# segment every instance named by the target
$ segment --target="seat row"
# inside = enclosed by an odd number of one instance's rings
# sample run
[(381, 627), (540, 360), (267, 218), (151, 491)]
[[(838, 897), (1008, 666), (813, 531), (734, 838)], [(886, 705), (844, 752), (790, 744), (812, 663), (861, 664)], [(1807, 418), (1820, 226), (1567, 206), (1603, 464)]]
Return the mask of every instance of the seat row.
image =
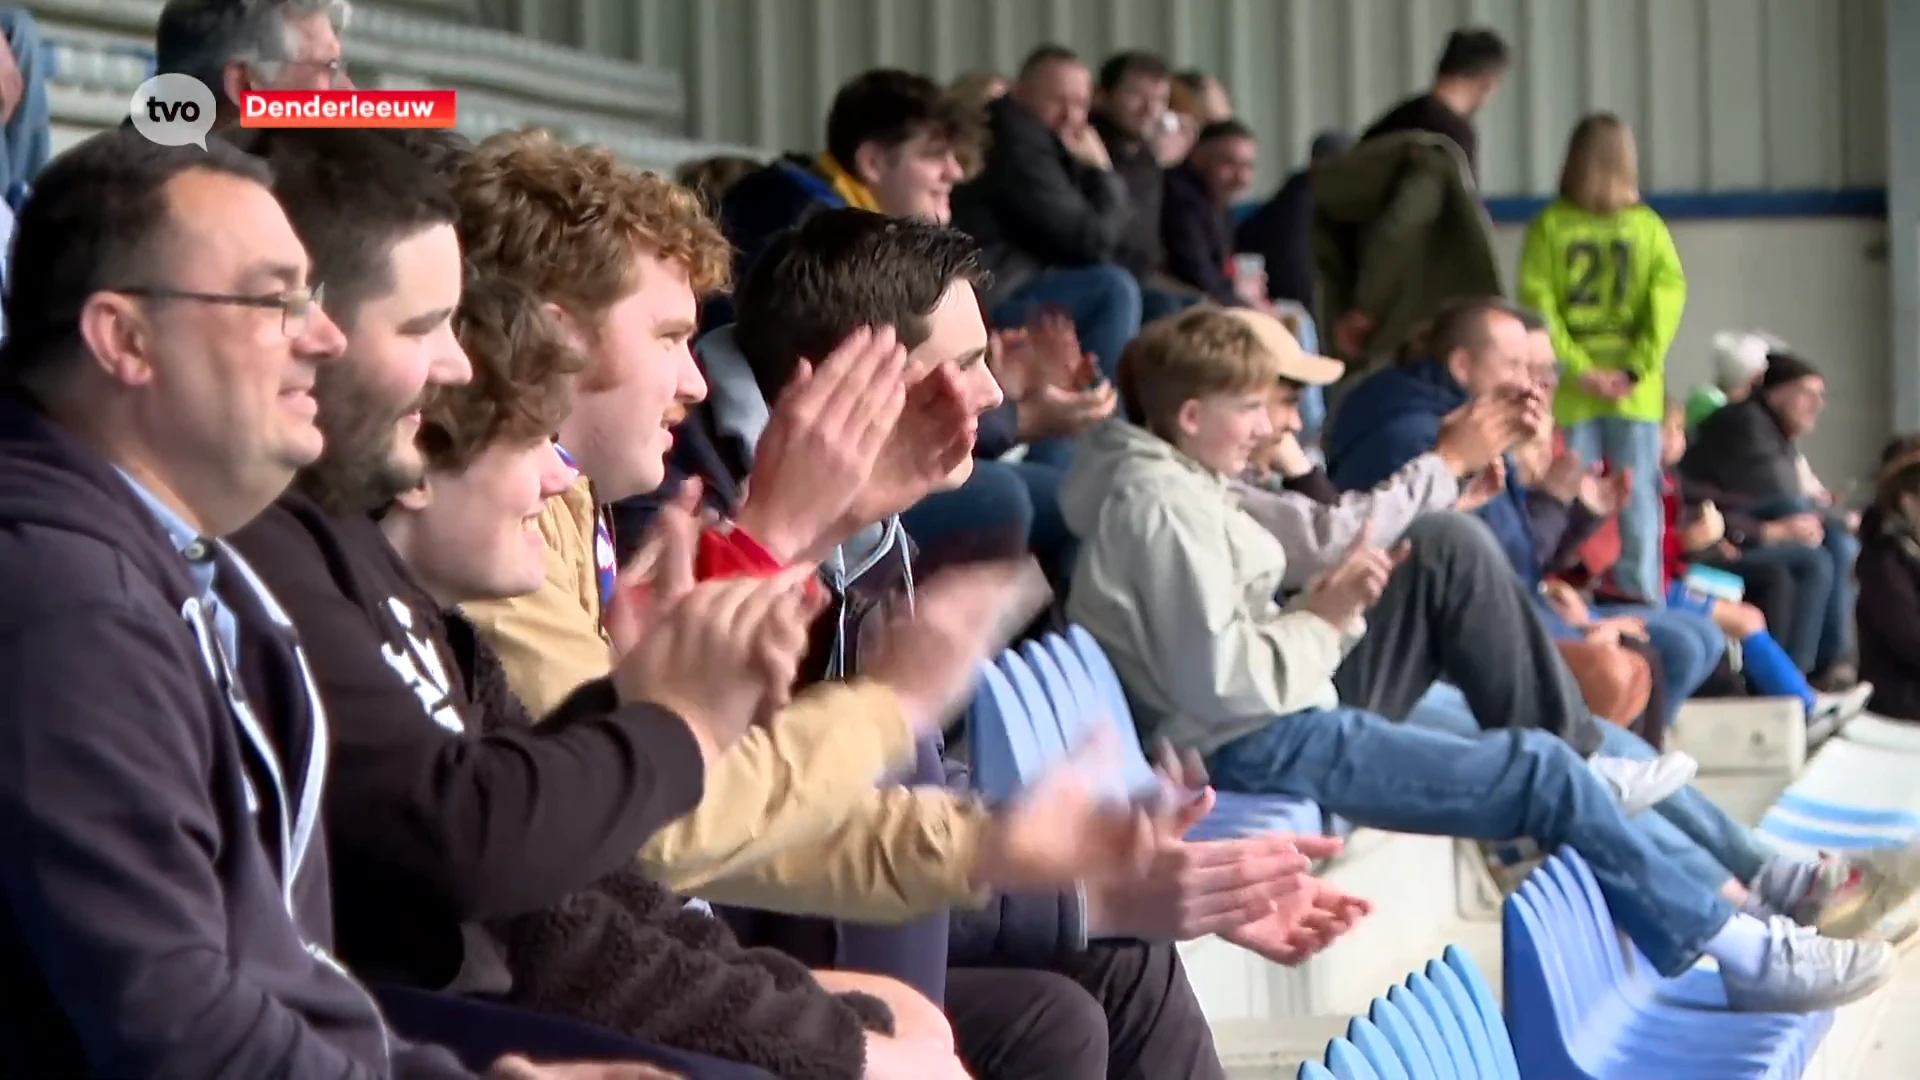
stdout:
[[(1006, 651), (985, 667), (967, 718), (967, 738), (975, 788), (991, 801), (1007, 800), (1086, 739), (1101, 731), (1110, 736), (1124, 762), (1114, 795), (1146, 789), (1153, 784), (1152, 769), (1142, 749), (1124, 690), (1109, 658), (1088, 632), (1077, 626)], [(1322, 835), (1330, 824), (1317, 805), (1299, 798), (1216, 792), (1215, 810), (1190, 833), (1192, 839), (1213, 839), (1279, 832)]]
[(1353, 1018), (1343, 1037), (1329, 1041), (1323, 1061), (1302, 1064), (1296, 1080), (1519, 1080), (1522, 1076), (1504, 1019), (1490, 989), (1474, 964), (1458, 946), (1448, 946), (1440, 959), (1432, 961), (1372, 1001), (1365, 1015)]

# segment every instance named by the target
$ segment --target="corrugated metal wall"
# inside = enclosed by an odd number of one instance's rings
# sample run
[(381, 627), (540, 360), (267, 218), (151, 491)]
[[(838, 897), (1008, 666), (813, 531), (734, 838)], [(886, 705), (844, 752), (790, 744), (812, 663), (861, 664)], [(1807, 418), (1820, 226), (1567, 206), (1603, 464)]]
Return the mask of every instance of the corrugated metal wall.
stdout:
[(1263, 136), (1263, 183), (1271, 183), (1298, 159), (1313, 131), (1332, 125), (1356, 127), (1426, 81), (1448, 30), (1463, 23), (1487, 23), (1509, 37), (1520, 57), (1515, 77), (1482, 118), (1484, 184), (1490, 194), (1542, 194), (1552, 189), (1566, 136), (1580, 113), (1600, 107), (1619, 111), (1640, 131), (1646, 186), (1654, 191), (1825, 190), (1881, 186), (1886, 172), (1885, 0), (481, 0), (482, 18), (505, 29), (681, 70), (689, 87), (689, 135), (775, 149), (813, 149), (834, 87), (851, 74), (879, 64), (906, 66), (945, 80), (976, 67), (1009, 70), (1036, 43), (1058, 40), (1097, 60), (1121, 47), (1153, 48), (1178, 65), (1206, 67), (1226, 79), (1241, 113)]

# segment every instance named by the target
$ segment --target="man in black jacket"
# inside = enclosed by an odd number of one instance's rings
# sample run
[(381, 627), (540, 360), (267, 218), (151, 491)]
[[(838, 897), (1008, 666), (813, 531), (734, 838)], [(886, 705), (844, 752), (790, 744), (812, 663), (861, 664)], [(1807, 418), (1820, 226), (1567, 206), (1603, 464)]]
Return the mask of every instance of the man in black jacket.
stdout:
[(1718, 499), (1766, 522), (1739, 561), (1748, 565), (1764, 563), (1792, 567), (1803, 581), (1813, 576), (1803, 572), (1810, 559), (1825, 559), (1832, 586), (1821, 593), (1816, 584), (1802, 602), (1821, 607), (1824, 616), (1813, 666), (1813, 681), (1822, 689), (1843, 689), (1853, 683), (1853, 564), (1860, 547), (1844, 514), (1811, 498), (1802, 482), (1799, 440), (1812, 432), (1824, 408), (1826, 385), (1818, 370), (1799, 356), (1780, 349), (1772, 351), (1758, 385), (1746, 399), (1722, 407), (1699, 424), (1678, 467), (1680, 473)]
[[(451, 1056), (394, 1038), (368, 994), (332, 959), (327, 835), (319, 819), (328, 759), (328, 716), (318, 703), (298, 637), (260, 579), (220, 539), (253, 519), (322, 448), (311, 390), (318, 372), (340, 354), (344, 340), (307, 287), (309, 259), (268, 189), (265, 166), (224, 146), (164, 148), (124, 128), (96, 137), (51, 163), (22, 212), (15, 250), (37, 272), (16, 279), (6, 298), (10, 334), (0, 354), (0, 583), (9, 598), (0, 627), (0, 705), (9, 719), (0, 775), (6, 1014), (0, 1021), (0, 1058), (11, 1073), (72, 1076), (451, 1078), (473, 1075)], [(637, 1066), (588, 1073), (554, 1069), (549, 1077), (640, 1077)]]
[(1204, 126), (1188, 159), (1167, 173), (1165, 198), (1161, 217), (1162, 235), (1169, 273), (1186, 285), (1199, 290), (1221, 305), (1266, 308), (1266, 283), (1258, 277), (1242, 280), (1235, 267), (1232, 229), (1229, 219), (1231, 208), (1249, 189), (1257, 162), (1257, 146), (1252, 130), (1239, 120), (1229, 118)]
[(1009, 92), (988, 107), (989, 141), (981, 174), (954, 192), (954, 224), (981, 244), (986, 268), (993, 276), (985, 299), (993, 325), (1023, 325), (1034, 308), (1058, 307), (1070, 313), (1081, 339), (1110, 379), (1123, 347), (1138, 331), (1143, 314), (1139, 282), (1114, 259), (1134, 210), (1126, 186), (1089, 118), (1093, 76), (1077, 55), (1058, 45), (1044, 45), (1029, 55)]
[(1121, 51), (1103, 63), (1098, 74), (1098, 93), (1091, 120), (1129, 194), (1129, 214), (1114, 260), (1133, 274), (1142, 288), (1143, 323), (1183, 309), (1198, 301), (1202, 294), (1168, 276), (1160, 229), (1165, 169), (1179, 160), (1179, 149), (1187, 137), (1176, 115), (1168, 111), (1172, 82), (1171, 70), (1160, 55), (1141, 51)]

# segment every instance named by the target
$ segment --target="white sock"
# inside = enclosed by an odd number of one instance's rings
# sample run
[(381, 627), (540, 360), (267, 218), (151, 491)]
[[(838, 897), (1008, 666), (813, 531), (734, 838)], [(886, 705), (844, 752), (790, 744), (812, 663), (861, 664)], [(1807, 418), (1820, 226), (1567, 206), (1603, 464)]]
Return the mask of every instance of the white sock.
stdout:
[(1722, 971), (1738, 979), (1749, 981), (1758, 979), (1764, 971), (1772, 941), (1771, 931), (1766, 923), (1750, 915), (1736, 912), (1714, 936), (1706, 942), (1703, 951), (1718, 963)]

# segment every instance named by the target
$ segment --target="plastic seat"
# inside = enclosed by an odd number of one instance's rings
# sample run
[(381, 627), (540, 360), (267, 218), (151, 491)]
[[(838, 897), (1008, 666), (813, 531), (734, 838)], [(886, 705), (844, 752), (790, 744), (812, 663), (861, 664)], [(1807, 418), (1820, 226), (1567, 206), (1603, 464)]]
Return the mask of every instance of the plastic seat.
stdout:
[(1692, 973), (1674, 981), (1653, 976), (1643, 956), (1623, 946), (1591, 872), (1575, 853), (1564, 851), (1552, 857), (1507, 900), (1503, 916), (1507, 1026), (1520, 1075), (1558, 1080), (1641, 1080), (1650, 1076), (1685, 1076), (1688, 1080), (1792, 1078), (1800, 1075), (1832, 1021), (1831, 1012), (1804, 1017), (1726, 1012), (1716, 973)]
[(1296, 1080), (1339, 1080), (1331, 1073), (1319, 1062), (1308, 1061), (1301, 1064), (1296, 1075)]
[[(1826, 743), (1797, 780), (1761, 820), (1760, 831), (1787, 847), (1805, 850), (1853, 850), (1906, 843), (1920, 831), (1920, 791), (1911, 783), (1917, 758), (1894, 749), (1853, 741), (1853, 723), (1841, 736)], [(1874, 734), (1870, 726), (1862, 734)]]
[(1366, 1017), (1379, 1031), (1403, 1067), (1410, 1080), (1451, 1080), (1439, 1071), (1429, 1052), (1412, 1023), (1399, 1006), (1385, 997), (1373, 999)]
[(1045, 669), (1049, 677), (1057, 679), (1056, 708), (1062, 699), (1071, 702), (1076, 714), (1072, 723), (1062, 719), (1062, 730), (1068, 733), (1070, 746), (1098, 728), (1110, 732), (1119, 753), (1118, 785), (1122, 792), (1132, 794), (1150, 793), (1158, 788), (1158, 779), (1141, 746), (1138, 733), (1128, 713), (1115, 713), (1108, 705), (1108, 697), (1099, 691), (1083, 659), (1066, 639), (1056, 634), (1049, 634), (1043, 640), (1023, 646), (1022, 653), (1036, 669)]
[(1383, 1080), (1361, 1051), (1346, 1039), (1332, 1039), (1325, 1052), (1325, 1062), (1328, 1072), (1338, 1080)]
[(1345, 1038), (1358, 1049), (1381, 1080), (1411, 1080), (1410, 1074), (1386, 1037), (1374, 1023), (1365, 1017), (1355, 1017), (1349, 1022)]
[(1485, 1048), (1486, 1058), (1478, 1059), (1481, 1075), (1490, 1080), (1521, 1080), (1505, 1022), (1488, 986), (1472, 962), (1460, 948), (1449, 945), (1440, 960), (1428, 962), (1425, 973), (1464, 1024), (1478, 1023), (1482, 1034), (1480, 1045)]
[(1066, 756), (1068, 749), (1051, 704), (1037, 676), (1023, 658), (1009, 649), (998, 656), (997, 665), (1010, 683), (1023, 706), (1042, 754), (1040, 769), (1027, 772), (1022, 779), (1031, 783), (1043, 770)]
[[(1215, 809), (1188, 834), (1194, 840), (1227, 839), (1278, 832), (1318, 835), (1327, 831), (1327, 819), (1317, 804), (1292, 796), (1216, 791)], [(1124, 692), (1117, 675), (1103, 649), (1085, 629), (1076, 625), (1068, 628), (1064, 644), (1079, 657), (1097, 695), (1106, 702), (1125, 741), (1130, 740), (1137, 744), (1138, 736)], [(1143, 755), (1140, 767), (1147, 766)]]
[(1004, 802), (1019, 792), (1028, 779), (1046, 768), (1047, 758), (1026, 708), (1010, 680), (995, 665), (985, 664), (968, 713), (967, 724), (972, 787), (990, 803)]
[(1486, 1042), (1485, 1032), (1476, 1016), (1460, 1013), (1424, 973), (1416, 972), (1409, 975), (1405, 984), (1406, 992), (1423, 1007), (1440, 1031), (1442, 1043), (1452, 1064), (1455, 1076), (1476, 1077), (1493, 1077), (1492, 1053)]

